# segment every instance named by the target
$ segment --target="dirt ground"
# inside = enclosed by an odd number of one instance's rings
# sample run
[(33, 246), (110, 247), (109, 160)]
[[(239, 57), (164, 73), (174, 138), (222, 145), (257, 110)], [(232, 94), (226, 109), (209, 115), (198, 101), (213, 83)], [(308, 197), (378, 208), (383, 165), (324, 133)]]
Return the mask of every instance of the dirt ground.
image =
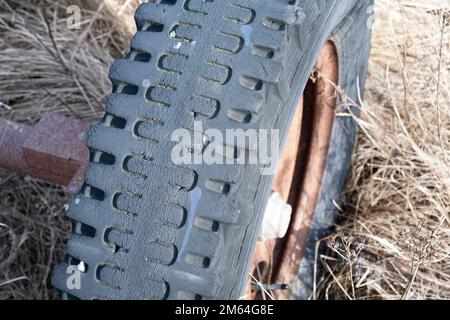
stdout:
[[(434, 0), (376, 0), (373, 43), (365, 102), (357, 101), (362, 110), (361, 116), (355, 119), (360, 124), (360, 133), (343, 205), (337, 206), (341, 214), (335, 234), (324, 240), (330, 249), (328, 255), (317, 257), (317, 263), (323, 264), (325, 273), (316, 286), (312, 299), (450, 299), (450, 293), (450, 86), (450, 12), (450, 1)], [(126, 53), (134, 28), (132, 13), (139, 0), (59, 0), (0, 0), (0, 117), (27, 123), (35, 123), (43, 111), (56, 112), (91, 122), (99, 117), (111, 88), (107, 75), (109, 66), (114, 59)], [(55, 299), (58, 293), (48, 283), (53, 264), (63, 257), (63, 245), (70, 227), (62, 212), (66, 198), (61, 189), (8, 172), (0, 170), (0, 299)], [(71, 4), (82, 7), (80, 30), (67, 28), (67, 9)]]

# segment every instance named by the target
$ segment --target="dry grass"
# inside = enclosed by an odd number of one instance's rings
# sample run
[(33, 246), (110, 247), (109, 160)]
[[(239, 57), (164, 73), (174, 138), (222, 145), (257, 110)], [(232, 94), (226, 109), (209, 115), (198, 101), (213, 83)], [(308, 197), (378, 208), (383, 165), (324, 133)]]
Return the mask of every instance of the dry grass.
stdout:
[[(133, 30), (129, 23), (124, 24), (120, 21), (131, 15), (128, 5), (124, 11), (117, 7), (118, 1), (27, 1), (1, 0), (0, 5), (0, 27), (1, 37), (0, 46), (1, 50), (0, 63), (2, 67), (0, 74), (0, 89), (3, 108), (0, 115), (19, 120), (34, 120), (44, 111), (56, 111), (87, 120), (95, 119), (103, 109), (106, 95), (110, 92), (110, 83), (107, 76), (107, 71), (114, 58), (125, 53)], [(84, 10), (81, 17), (81, 30), (68, 29), (66, 8), (71, 4), (81, 5)]]
[[(108, 77), (108, 69), (114, 58), (124, 54), (134, 30), (130, 13), (139, 1), (71, 1), (33, 0), (29, 1), (11, 0), (0, 0), (0, 117), (23, 122), (35, 122), (43, 111), (52, 111), (80, 118), (89, 121), (99, 117), (105, 104), (105, 98), (112, 88)], [(57, 297), (57, 292), (47, 283), (53, 264), (63, 256), (63, 242), (68, 236), (69, 225), (62, 211), (66, 198), (60, 189), (0, 171), (0, 299), (51, 299)], [(73, 3), (83, 8), (81, 30), (70, 30), (67, 26), (66, 8)]]
[[(450, 298), (449, 220), (450, 196), (450, 97), (449, 74), (450, 70), (449, 27), (444, 25), (433, 9), (450, 8), (449, 1), (399, 1), (377, 0), (373, 46), (367, 92), (362, 117), (357, 120), (362, 128), (355, 154), (353, 167), (342, 211), (342, 221), (336, 235), (327, 240), (331, 254), (319, 258), (325, 263), (325, 273), (321, 282), (317, 284), (316, 298), (341, 299), (399, 299), (403, 298), (430, 299)], [(138, 0), (114, 0), (102, 1), (0, 0), (0, 117), (34, 123), (42, 111), (54, 111), (88, 120), (98, 118), (111, 87), (107, 75), (109, 64), (126, 50), (134, 27), (130, 14)], [(68, 225), (63, 216), (64, 196), (59, 189), (5, 172), (0, 172), (0, 299), (52, 299), (57, 294), (47, 283), (51, 267), (62, 255), (62, 244), (67, 235)], [(66, 23), (66, 7), (71, 4), (80, 4), (83, 9), (81, 30), (68, 30)]]
[(317, 287), (316, 297), (331, 299), (450, 299), (450, 165), (450, 81), (449, 18), (450, 1), (398, 1), (376, 0), (377, 19), (375, 25), (366, 99), (362, 107), (362, 116), (357, 120), (361, 129), (342, 212), (342, 223), (337, 229), (337, 234), (326, 240), (332, 254), (321, 258), (327, 271)]

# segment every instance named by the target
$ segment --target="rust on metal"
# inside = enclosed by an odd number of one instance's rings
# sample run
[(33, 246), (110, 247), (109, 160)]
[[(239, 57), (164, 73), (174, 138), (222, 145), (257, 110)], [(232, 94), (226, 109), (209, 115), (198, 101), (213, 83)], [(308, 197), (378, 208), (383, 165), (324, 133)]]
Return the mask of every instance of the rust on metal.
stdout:
[(66, 192), (69, 194), (75, 194), (80, 191), (81, 188), (84, 182), (85, 172), (87, 168), (88, 162), (83, 162), (80, 167), (79, 169), (69, 184), (65, 188)]
[(288, 132), (287, 140), (283, 149), (275, 178), (272, 189), (280, 194), (287, 204), (289, 202), (289, 198), (291, 187), (293, 183), (297, 160), (300, 146), (298, 141), (300, 141), (303, 116), (303, 97), (296, 111), (290, 128)]
[[(298, 106), (282, 152), (278, 169), (273, 184), (273, 191), (280, 193), (287, 203), (293, 207), (293, 213), (290, 228), (286, 237), (282, 239), (263, 242), (257, 244), (252, 266), (254, 278), (262, 283), (290, 284), (297, 276), (300, 261), (305, 249), (320, 192), (327, 159), (335, 115), (336, 101), (336, 90), (335, 85), (338, 81), (338, 57), (336, 47), (332, 41), (328, 41), (324, 46), (315, 65), (315, 78), (310, 81)], [(284, 291), (277, 291), (272, 293), (274, 297), (279, 299), (288, 298), (288, 293)], [(253, 292), (249, 289), (249, 298), (261, 298), (261, 293)], [(250, 279), (251, 284), (255, 279)], [(249, 283), (248, 288), (252, 288)]]
[(23, 168), (26, 167), (26, 163), (23, 151), (22, 146), (30, 134), (31, 130), (31, 127), (21, 124), (0, 119), (0, 165), (4, 168), (11, 171), (22, 171)]
[(81, 121), (50, 113), (46, 113), (34, 127), (0, 119), (0, 167), (39, 179), (48, 182), (58, 184), (66, 188), (69, 193), (76, 193), (81, 186), (86, 165), (89, 159), (89, 152), (86, 146), (86, 135), (89, 125)]

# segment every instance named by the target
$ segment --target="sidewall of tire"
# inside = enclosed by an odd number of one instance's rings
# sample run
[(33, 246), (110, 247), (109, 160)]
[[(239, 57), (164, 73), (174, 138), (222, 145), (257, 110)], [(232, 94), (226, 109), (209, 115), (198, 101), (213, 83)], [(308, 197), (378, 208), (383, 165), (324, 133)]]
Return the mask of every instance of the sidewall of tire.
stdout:
[(359, 103), (364, 93), (370, 47), (371, 27), (371, 7), (374, 2), (370, 0), (358, 1), (352, 10), (331, 33), (331, 38), (337, 46), (339, 61), (339, 87), (345, 95), (338, 98), (338, 104), (339, 108), (333, 130), (328, 158), (319, 199), (316, 209), (306, 249), (300, 264), (297, 280), (292, 288), (292, 298), (301, 300), (315, 298), (314, 293), (315, 284), (320, 279), (321, 271), (320, 254), (326, 250), (326, 245), (322, 240), (331, 234), (338, 211), (336, 205), (340, 203), (345, 188), (352, 159), (352, 155), (356, 140), (358, 129), (353, 116), (358, 116), (360, 112), (360, 106), (352, 105), (352, 102)]

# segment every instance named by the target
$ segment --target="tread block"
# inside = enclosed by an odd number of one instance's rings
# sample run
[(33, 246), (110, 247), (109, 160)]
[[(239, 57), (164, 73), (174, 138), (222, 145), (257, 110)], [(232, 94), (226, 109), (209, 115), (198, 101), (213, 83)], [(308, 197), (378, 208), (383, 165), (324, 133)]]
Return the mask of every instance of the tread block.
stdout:
[[(67, 262), (62, 262), (56, 266), (53, 272), (52, 278), (51, 282), (54, 287), (69, 295), (75, 299), (90, 299), (89, 293), (85, 290), (79, 290), (76, 286), (75, 279), (68, 279), (73, 275), (69, 272), (74, 269), (72, 265), (71, 267)], [(79, 280), (79, 284), (89, 283), (88, 274), (84, 273), (81, 273), (76, 275)]]
[(216, 273), (206, 273), (202, 270), (200, 275), (195, 274), (177, 270), (174, 273), (174, 277), (173, 282), (177, 283), (177, 287), (178, 291), (182, 291), (188, 293), (194, 293), (195, 296), (202, 297), (206, 297), (213, 298), (218, 296), (220, 288), (223, 286), (223, 275)]
[(137, 216), (142, 209), (143, 204), (142, 204), (140, 196), (127, 193), (117, 192), (119, 193), (114, 194), (113, 199), (113, 207), (116, 209), (132, 215)]
[(158, 54), (163, 50), (161, 47), (167, 40), (167, 35), (164, 33), (152, 33), (148, 32), (138, 31), (133, 37), (131, 41), (131, 48), (138, 51), (150, 53), (154, 56)]
[(202, 257), (206, 257), (211, 258), (215, 256), (217, 249), (219, 245), (219, 236), (217, 233), (205, 231), (205, 230), (197, 228), (193, 228), (190, 238), (191, 238), (188, 244), (188, 252), (191, 254), (198, 255)]
[(220, 194), (225, 195), (229, 193), (231, 189), (231, 187), (230, 183), (219, 181), (209, 179), (209, 180), (206, 181), (205, 186), (207, 189), (218, 194)]
[[(148, 187), (147, 182), (143, 177), (137, 175), (133, 175), (127, 174), (122, 170), (114, 168), (114, 167), (96, 164), (91, 163), (88, 167), (86, 171), (85, 179), (86, 183), (102, 190), (107, 194), (104, 200), (108, 199), (112, 199), (117, 190), (122, 190), (127, 193), (135, 195), (141, 195), (143, 188)], [(119, 175), (120, 179), (119, 178), (117, 182), (113, 187), (107, 180), (98, 178), (103, 177), (109, 177), (113, 175)]]
[(252, 32), (250, 36), (250, 40), (252, 45), (256, 45), (262, 47), (270, 48), (277, 52), (279, 52), (285, 47), (287, 42), (287, 38), (285, 33), (266, 28), (261, 30), (258, 32)]
[(192, 95), (186, 103), (185, 108), (189, 110), (194, 113), (196, 118), (199, 115), (206, 118), (211, 119), (217, 115), (220, 110), (220, 101), (216, 99), (209, 97), (201, 95)]
[(271, 59), (273, 58), (275, 54), (274, 50), (268, 47), (261, 46), (257, 45), (253, 45), (251, 49), (251, 53), (256, 56), (267, 59)]
[(207, 81), (221, 85), (228, 83), (232, 76), (233, 71), (231, 67), (226, 65), (220, 64), (216, 62), (211, 60), (207, 60), (204, 65), (202, 69), (203, 69), (201, 77)]
[(180, 206), (167, 204), (165, 204), (161, 206), (160, 216), (159, 218), (161, 222), (172, 225), (176, 228), (181, 228), (185, 225), (187, 217), (187, 210), (184, 208)]
[(132, 235), (132, 231), (124, 229), (122, 229), (114, 227), (110, 227), (105, 230), (104, 235), (104, 239), (105, 243), (106, 243), (113, 247), (115, 252), (126, 252), (130, 245), (130, 239)]
[(254, 91), (258, 91), (262, 90), (264, 83), (261, 79), (256, 78), (244, 75), (240, 77), (239, 82), (243, 87)]
[(167, 266), (173, 265), (177, 258), (178, 254), (178, 250), (176, 246), (172, 244), (159, 242), (151, 242), (146, 248), (145, 259), (146, 261)]
[(163, 142), (171, 142), (171, 134), (164, 131), (163, 124), (162, 122), (155, 119), (147, 119), (136, 122), (133, 130), (135, 135), (141, 138), (148, 139), (156, 143)]
[(166, 281), (160, 280), (146, 279), (142, 279), (145, 284), (145, 292), (141, 295), (142, 297), (143, 295), (144, 299), (152, 300), (165, 300), (169, 297), (170, 291), (170, 286), (168, 282)]
[[(123, 153), (123, 148), (122, 146), (130, 144), (129, 133), (125, 130), (109, 127), (99, 124), (95, 124), (89, 129), (88, 134), (87, 145), (92, 148), (102, 150), (111, 154), (114, 154), (118, 156)], [(105, 137), (111, 137), (112, 135), (115, 139), (105, 139)]]
[(238, 59), (244, 59), (247, 63), (243, 64), (239, 69), (239, 73), (253, 78), (262, 80), (263, 82), (274, 83), (279, 83), (283, 69), (281, 63), (270, 59), (267, 59), (252, 55), (250, 52), (246, 54), (241, 54)]
[[(173, 228), (173, 226), (166, 223), (162, 221), (158, 217), (158, 215), (154, 215), (156, 216), (150, 220), (151, 222), (157, 230), (151, 234), (149, 234), (147, 238), (149, 243), (160, 243), (169, 246), (175, 246), (175, 251), (178, 257), (178, 248), (175, 243), (180, 239), (182, 231), (177, 229)], [(159, 206), (154, 206), (152, 209), (156, 211), (160, 211)]]
[(110, 69), (109, 75), (110, 79), (115, 80), (123, 81), (129, 84), (139, 87), (143, 86), (144, 80), (150, 81), (149, 78), (153, 76), (152, 67), (150, 64), (141, 62), (132, 61), (128, 59), (120, 59), (115, 61), (112, 65)]
[(239, 52), (243, 48), (244, 44), (244, 39), (239, 35), (234, 34), (222, 31), (218, 33), (217, 41), (213, 47), (217, 50), (235, 54)]
[(96, 270), (95, 276), (96, 274), (96, 280), (100, 282), (103, 285), (109, 287), (113, 289), (120, 290), (121, 288), (120, 284), (118, 280), (122, 277), (124, 270), (117, 266), (116, 266), (109, 264), (99, 264)]
[(256, 11), (254, 9), (238, 4), (232, 2), (226, 8), (224, 14), (224, 19), (228, 21), (242, 25), (244, 25), (251, 24), (254, 20), (256, 15)]
[(145, 96), (147, 102), (150, 103), (157, 105), (161, 107), (170, 107), (171, 105), (171, 97), (176, 89), (176, 88), (165, 84), (157, 83), (159, 84), (154, 84), (149, 86), (146, 91)]
[(283, 22), (289, 25), (296, 25), (302, 22), (305, 16), (302, 8), (296, 5), (288, 5), (287, 0), (284, 1), (280, 0), (234, 0), (233, 3), (240, 6), (245, 7), (256, 9), (258, 10), (258, 16), (267, 17)]
[(153, 3), (145, 3), (140, 5), (137, 9), (135, 13), (135, 20), (139, 30), (143, 27), (144, 24), (149, 23), (155, 25), (163, 25), (170, 21), (171, 12), (171, 7), (163, 4)]
[(169, 37), (176, 40), (190, 42), (194, 41), (195, 38), (198, 33), (198, 29), (201, 29), (200, 25), (183, 22), (180, 22), (173, 27), (172, 28), (169, 33)]
[[(126, 96), (118, 94), (112, 94), (108, 100), (106, 109), (108, 113), (114, 114), (125, 119), (128, 123), (132, 123), (136, 121), (136, 119), (148, 120), (154, 122), (163, 123), (171, 117), (172, 113), (166, 109), (158, 108), (149, 108), (148, 103), (140, 96)], [(183, 115), (178, 112), (178, 116), (182, 117), (186, 115)]]
[[(237, 201), (230, 202), (224, 203), (220, 201), (223, 196), (220, 194), (214, 193), (203, 193), (197, 208), (198, 216), (207, 219), (215, 221), (226, 224), (232, 224), (236, 223), (239, 219), (240, 214), (239, 211), (239, 202)], [(211, 206), (211, 202), (217, 204), (215, 207)]]
[(174, 73), (180, 75), (182, 74), (182, 70), (185, 68), (186, 62), (188, 58), (187, 56), (181, 54), (169, 52), (170, 53), (165, 53), (161, 55), (158, 61), (158, 67), (163, 70), (167, 72)]
[(275, 22), (281, 22), (288, 25), (297, 25), (304, 21), (305, 15), (302, 9), (298, 6), (291, 5), (287, 5), (278, 1), (269, 1), (265, 1), (271, 3), (264, 8), (268, 8), (264, 12), (265, 18)]
[(77, 196), (71, 200), (70, 200), (66, 214), (70, 218), (85, 224), (92, 226), (97, 229), (102, 229), (102, 224), (100, 218), (103, 214), (105, 203), (85, 198), (81, 198)]
[(74, 234), (73, 233), (67, 245), (67, 253), (71, 256), (92, 266), (96, 264), (100, 258), (101, 261), (104, 256), (104, 251), (98, 247), (99, 242), (97, 238), (94, 239)]
[(209, 3), (213, 3), (213, 0), (185, 0), (183, 5), (183, 9), (186, 11), (203, 15), (207, 15)]
[[(265, 97), (259, 91), (249, 90), (243, 87), (237, 81), (230, 84), (235, 95), (228, 95), (224, 97), (222, 101), (223, 109), (227, 110), (231, 108), (235, 109), (239, 109), (248, 110), (253, 113), (259, 113), (260, 109), (262, 108)], [(235, 96), (243, 95), (246, 97), (246, 101), (241, 101), (235, 98)]]
[(157, 181), (168, 177), (168, 180), (163, 182), (168, 184), (176, 186), (184, 190), (190, 190), (194, 188), (197, 181), (197, 176), (195, 172), (177, 167), (162, 167), (154, 165), (152, 162), (141, 157), (131, 157), (127, 163), (127, 170), (133, 173), (141, 174), (147, 178)]
[(254, 114), (251, 112), (247, 110), (231, 109), (229, 109), (227, 115), (230, 119), (234, 120), (234, 121), (246, 124), (251, 123), (253, 118), (254, 118)]
[[(224, 195), (230, 194), (234, 194), (236, 189), (236, 185), (240, 183), (240, 174), (242, 170), (242, 166), (238, 164), (234, 163), (235, 164), (220, 165), (210, 165), (205, 168), (204, 171), (209, 179), (205, 180), (205, 188), (207, 184), (214, 190), (211, 190), (207, 187), (208, 190), (212, 191), (216, 190), (221, 192), (217, 192), (216, 193)], [(218, 150), (218, 154), (219, 153), (224, 150), (225, 155), (221, 155), (224, 157), (224, 161), (228, 161), (227, 160), (228, 155), (226, 153), (227, 149), (231, 153), (233, 150), (234, 157), (239, 156), (240, 148), (237, 149), (233, 146), (231, 147), (223, 144), (223, 150)], [(236, 140), (236, 146), (239, 147), (241, 143), (244, 144), (244, 141)], [(221, 193), (225, 191), (228, 191), (225, 193)], [(218, 170), (219, 167), (222, 170)]]
[[(85, 191), (84, 195), (89, 198), (99, 201), (103, 201), (110, 196), (111, 185), (105, 179), (101, 179), (101, 177), (110, 176), (115, 173), (114, 167), (108, 166), (102, 164), (90, 163), (87, 168), (85, 174), (85, 184), (86, 189), (82, 189), (82, 194), (84, 190)], [(100, 192), (105, 193), (100, 195)], [(98, 195), (94, 193), (99, 193)]]

